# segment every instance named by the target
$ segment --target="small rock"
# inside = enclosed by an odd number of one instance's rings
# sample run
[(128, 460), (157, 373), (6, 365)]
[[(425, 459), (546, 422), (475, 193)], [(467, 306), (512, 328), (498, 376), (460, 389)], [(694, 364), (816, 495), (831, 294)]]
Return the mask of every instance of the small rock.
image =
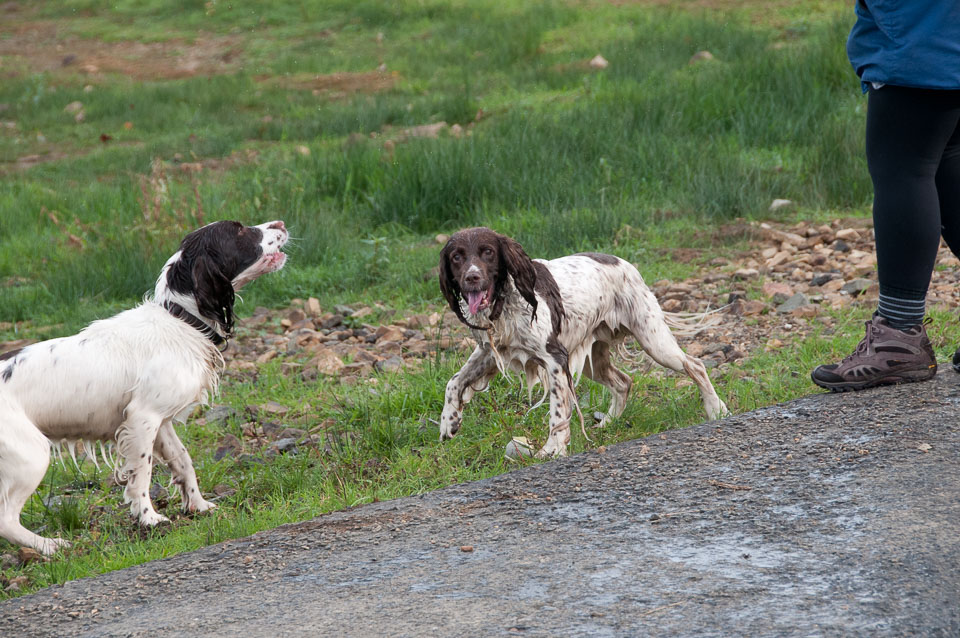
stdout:
[(290, 438), (296, 441), (305, 438), (308, 434), (305, 430), (297, 428), (286, 428), (281, 431), (280, 432), (277, 438), (282, 439)]
[(841, 240), (854, 242), (860, 239), (860, 234), (857, 230), (848, 228), (849, 229), (843, 229), (836, 231), (835, 236), (836, 238)]
[(226, 434), (220, 441), (217, 449), (214, 455), (214, 460), (219, 461), (228, 456), (233, 456), (242, 449), (242, 443), (239, 438), (232, 434)]
[(29, 577), (25, 576), (19, 576), (17, 577), (11, 578), (6, 582), (8, 583), (4, 590), (5, 592), (10, 593), (14, 593), (20, 591), (21, 586), (29, 582)]
[(380, 372), (391, 373), (401, 370), (404, 366), (404, 360), (399, 356), (396, 355), (382, 361), (379, 361), (374, 364), (374, 368)]
[(509, 460), (517, 460), (523, 457), (530, 457), (534, 454), (531, 445), (526, 437), (514, 437), (508, 443), (505, 448), (505, 458)]
[(344, 366), (343, 360), (328, 348), (319, 352), (315, 359), (313, 360), (314, 366), (318, 373), (329, 376), (337, 375)]
[(790, 256), (789, 252), (783, 251), (779, 251), (771, 258), (766, 261), (766, 266), (769, 268), (773, 268), (782, 264), (789, 260)]
[(821, 286), (829, 282), (838, 277), (838, 275), (834, 273), (824, 273), (815, 276), (810, 282), (810, 286)]
[(777, 307), (775, 312), (782, 313), (788, 313), (802, 306), (805, 306), (810, 304), (808, 297), (802, 293), (796, 293)]
[(842, 286), (841, 291), (842, 292), (855, 296), (863, 293), (869, 289), (875, 283), (872, 281), (867, 279), (857, 278), (848, 282)]
[(707, 50), (700, 50), (693, 54), (689, 60), (688, 64), (695, 64), (700, 62), (711, 61), (715, 59), (711, 52)]
[(66, 105), (63, 111), (70, 114), (74, 114), (80, 113), (83, 109), (83, 103), (79, 101), (73, 101)]
[(768, 210), (772, 212), (793, 206), (794, 203), (790, 200), (786, 199), (774, 199), (770, 205)]
[(304, 145), (298, 145), (297, 147), (296, 145), (296, 150), (300, 155), (305, 156), (310, 156), (311, 153), (310, 148)]
[(259, 410), (267, 414), (282, 416), (290, 411), (289, 407), (274, 401), (270, 401), (265, 404), (259, 405)]
[(306, 310), (307, 314), (313, 317), (318, 317), (322, 314), (322, 310), (319, 302), (316, 298), (310, 297), (306, 303)]
[(474, 551), (474, 547), (470, 545), (463, 545), (465, 546), (460, 546), (460, 551), (465, 553), (469, 553)]
[(401, 341), (405, 339), (405, 331), (397, 326), (388, 326), (383, 328), (382, 332), (379, 328), (376, 334), (378, 342), (382, 342)]
[(20, 564), (25, 565), (36, 562), (41, 562), (47, 560), (41, 553), (31, 548), (22, 547), (19, 548), (17, 556)]
[(733, 279), (739, 279), (744, 280), (757, 278), (759, 275), (759, 271), (754, 268), (742, 268), (737, 270), (733, 274)]
[(781, 282), (769, 281), (764, 283), (762, 288), (765, 295), (772, 297), (778, 294), (782, 294), (788, 297), (794, 293), (790, 286)]
[(836, 292), (842, 289), (846, 282), (841, 278), (838, 277), (827, 282), (821, 285), (821, 290), (825, 292)]
[(435, 242), (440, 245), (446, 244), (450, 237), (449, 235), (440, 233), (435, 236)]
[(848, 252), (852, 249), (846, 242), (841, 239), (836, 239), (831, 246), (832, 250), (836, 252)]
[(238, 414), (237, 410), (229, 406), (223, 405), (215, 405), (209, 408), (204, 416), (208, 425), (220, 425)]
[(448, 124), (444, 121), (440, 121), (432, 124), (426, 124), (412, 127), (404, 130), (403, 134), (408, 137), (421, 138), (430, 138), (435, 139), (439, 137), (440, 132), (447, 128)]
[(263, 435), (272, 439), (282, 438), (279, 434), (285, 429), (283, 425), (274, 421), (267, 421), (262, 424), (261, 428)]
[(278, 352), (274, 349), (270, 349), (257, 357), (256, 363), (261, 365), (266, 363), (272, 360), (277, 356)]
[(343, 324), (344, 315), (340, 314), (334, 314), (321, 321), (321, 328), (329, 330)]
[(783, 347), (784, 343), (780, 340), (775, 338), (770, 338), (767, 342), (764, 348), (765, 351), (771, 351), (776, 350)]
[(661, 308), (666, 312), (677, 312), (682, 310), (683, 303), (677, 299), (668, 299), (661, 303)]
[(588, 62), (588, 66), (593, 69), (606, 69), (609, 65), (609, 63), (602, 55), (598, 54)]
[(282, 438), (284, 439), (279, 439), (271, 444), (270, 449), (275, 451), (280, 454), (286, 454), (295, 455), (297, 452), (297, 440), (293, 438)]

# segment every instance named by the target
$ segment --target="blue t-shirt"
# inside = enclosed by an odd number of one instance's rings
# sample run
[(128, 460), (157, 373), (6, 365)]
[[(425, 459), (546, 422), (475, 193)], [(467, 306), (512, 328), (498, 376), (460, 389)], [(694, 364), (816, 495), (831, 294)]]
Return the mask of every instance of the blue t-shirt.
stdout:
[(960, 0), (858, 0), (855, 9), (857, 18), (847, 42), (848, 56), (866, 91), (870, 83), (880, 83), (906, 87), (960, 90)]

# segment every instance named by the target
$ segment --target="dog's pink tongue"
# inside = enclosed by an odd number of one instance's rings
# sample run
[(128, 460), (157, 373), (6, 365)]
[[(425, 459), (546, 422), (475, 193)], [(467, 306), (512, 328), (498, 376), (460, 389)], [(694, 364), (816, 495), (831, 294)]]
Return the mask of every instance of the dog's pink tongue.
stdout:
[(477, 314), (484, 295), (483, 291), (479, 291), (475, 292), (467, 292), (467, 298), (468, 304), (471, 314)]

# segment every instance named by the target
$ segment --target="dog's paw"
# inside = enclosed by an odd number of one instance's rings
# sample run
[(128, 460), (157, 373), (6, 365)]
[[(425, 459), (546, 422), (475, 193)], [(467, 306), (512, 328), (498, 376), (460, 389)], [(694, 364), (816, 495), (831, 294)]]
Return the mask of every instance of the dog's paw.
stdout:
[(708, 410), (708, 416), (711, 420), (715, 420), (723, 418), (731, 415), (730, 411), (726, 405), (722, 400), (719, 400), (719, 406)]
[(153, 527), (165, 523), (170, 523), (170, 519), (154, 511), (147, 511), (146, 513), (142, 513), (139, 518), (140, 525), (146, 527)]
[(440, 420), (440, 441), (451, 439), (457, 434), (461, 426), (462, 417), (459, 411), (451, 409), (445, 409), (442, 414)]
[(543, 448), (537, 452), (536, 457), (541, 459), (548, 458), (562, 457), (567, 455), (567, 451), (566, 446), (560, 443), (557, 439), (549, 438)]
[(185, 511), (191, 513), (199, 513), (217, 508), (216, 504), (205, 500), (201, 498), (197, 498), (192, 502), (187, 503), (184, 508)]
[(41, 537), (35, 548), (36, 550), (45, 556), (50, 556), (63, 549), (69, 548), (71, 545), (68, 541), (58, 538), (49, 538)]

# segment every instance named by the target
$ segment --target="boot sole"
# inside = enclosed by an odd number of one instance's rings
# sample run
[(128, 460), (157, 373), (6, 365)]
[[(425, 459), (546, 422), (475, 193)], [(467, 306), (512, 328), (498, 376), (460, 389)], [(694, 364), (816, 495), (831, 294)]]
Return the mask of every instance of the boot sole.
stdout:
[(821, 381), (817, 379), (811, 374), (811, 379), (817, 386), (835, 392), (857, 391), (877, 387), (888, 385), (898, 385), (902, 384), (926, 381), (932, 379), (936, 373), (936, 366), (931, 370), (911, 371), (898, 373), (879, 379), (869, 380), (861, 382), (839, 382), (833, 383)]

